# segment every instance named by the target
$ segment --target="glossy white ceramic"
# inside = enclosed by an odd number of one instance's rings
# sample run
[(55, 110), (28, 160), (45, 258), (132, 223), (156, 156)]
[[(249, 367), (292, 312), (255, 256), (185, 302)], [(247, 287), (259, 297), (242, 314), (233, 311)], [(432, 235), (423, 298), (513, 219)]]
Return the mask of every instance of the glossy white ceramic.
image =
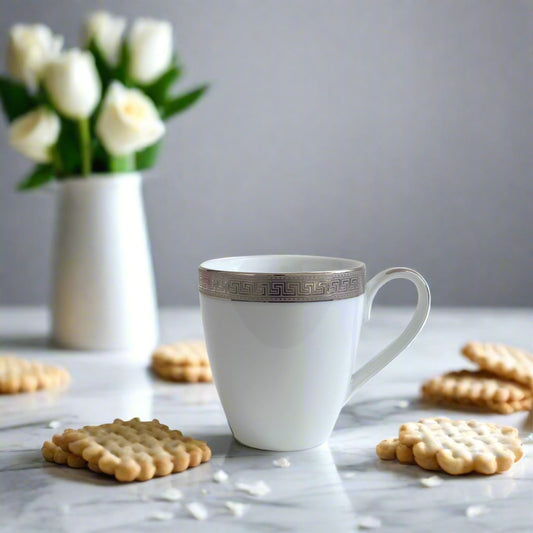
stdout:
[[(423, 327), (430, 309), (429, 287), (420, 274), (406, 268), (394, 268), (382, 272), (367, 283), (364, 295), (338, 300), (294, 303), (237, 301), (200, 294), (202, 316), (207, 347), (217, 389), (232, 432), (239, 442), (255, 448), (279, 451), (306, 449), (320, 445), (328, 439), (341, 409), (358, 387), (378, 372), (411, 343)], [(363, 318), (369, 318), (372, 301), (379, 288), (389, 281), (398, 278), (408, 279), (416, 285), (419, 301), (410, 323), (397, 339), (353, 375), (354, 360)], [(275, 256), (258, 256), (249, 261), (242, 262), (248, 269), (252, 263), (255, 269), (249, 274), (291, 272), (313, 273), (335, 269), (337, 259), (332, 259), (328, 268), (327, 258), (300, 256), (279, 256), (279, 263)], [(225, 272), (225, 261), (220, 259), (202, 264)], [(235, 258), (228, 258), (227, 272), (244, 272), (236, 267)]]
[(141, 190), (142, 179), (138, 173), (72, 179), (60, 182), (57, 187), (58, 203), (54, 257), (52, 303), (53, 327), (53, 339), (56, 344), (73, 349), (101, 350), (148, 349), (155, 347), (157, 339), (157, 309), (152, 265)]

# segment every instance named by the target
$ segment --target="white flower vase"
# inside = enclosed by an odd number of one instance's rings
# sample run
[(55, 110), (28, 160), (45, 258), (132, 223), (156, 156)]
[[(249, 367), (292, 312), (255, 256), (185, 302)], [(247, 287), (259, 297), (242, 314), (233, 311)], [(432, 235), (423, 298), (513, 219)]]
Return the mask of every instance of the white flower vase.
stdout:
[(58, 195), (52, 295), (53, 343), (66, 348), (84, 350), (131, 350), (143, 357), (156, 345), (158, 333), (156, 296), (152, 264), (141, 190), (142, 180), (139, 173), (103, 174), (58, 182)]

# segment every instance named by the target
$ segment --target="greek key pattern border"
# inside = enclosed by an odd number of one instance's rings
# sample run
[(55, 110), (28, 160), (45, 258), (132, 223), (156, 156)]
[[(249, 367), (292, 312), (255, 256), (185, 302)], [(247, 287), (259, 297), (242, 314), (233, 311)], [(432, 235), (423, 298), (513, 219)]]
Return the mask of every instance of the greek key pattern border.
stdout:
[(205, 295), (218, 298), (237, 301), (268, 302), (309, 302), (338, 300), (356, 297), (364, 293), (365, 281), (365, 271), (363, 267), (351, 271), (324, 273), (265, 274), (225, 272), (211, 270), (200, 267), (199, 272), (199, 291)]

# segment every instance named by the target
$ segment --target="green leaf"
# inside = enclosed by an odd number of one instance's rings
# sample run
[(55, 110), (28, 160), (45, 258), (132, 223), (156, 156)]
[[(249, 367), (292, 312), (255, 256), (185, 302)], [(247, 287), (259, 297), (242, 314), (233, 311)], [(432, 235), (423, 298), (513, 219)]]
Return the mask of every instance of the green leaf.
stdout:
[(63, 118), (61, 120), (61, 131), (56, 146), (57, 156), (61, 162), (62, 172), (66, 175), (78, 174), (81, 170), (81, 159), (80, 144), (78, 126), (76, 122)]
[(196, 103), (204, 94), (207, 90), (209, 86), (206, 84), (186, 93), (173, 98), (174, 99), (169, 100), (163, 105), (162, 112), (162, 118), (165, 119), (184, 111)]
[(161, 140), (154, 144), (135, 154), (135, 165), (137, 170), (143, 170), (154, 166), (161, 150), (162, 144)]
[(40, 187), (46, 184), (55, 179), (55, 174), (53, 166), (50, 164), (46, 164), (44, 165), (37, 165), (32, 173), (31, 173), (18, 184), (17, 189), (21, 191), (25, 191), (35, 189)]
[(141, 87), (144, 93), (148, 95), (154, 102), (158, 106), (162, 106), (166, 100), (170, 89), (175, 82), (179, 79), (183, 71), (182, 66), (174, 64), (154, 82), (149, 85)]
[(109, 156), (100, 141), (93, 135), (92, 141), (93, 165), (93, 172), (97, 173), (100, 172), (108, 172), (110, 167), (109, 160)]
[(89, 43), (88, 49), (94, 57), (96, 67), (100, 78), (102, 82), (102, 92), (105, 92), (105, 90), (110, 83), (114, 77), (114, 68), (107, 62), (94, 40)]
[(24, 85), (4, 77), (0, 77), (0, 96), (5, 114), (10, 122), (29, 111), (36, 106), (36, 102), (28, 92)]
[(54, 111), (56, 114), (58, 113), (55, 108), (52, 100), (46, 89), (42, 83), (41, 83), (36, 94), (33, 96), (36, 106), (40, 106), (43, 105)]
[(125, 41), (122, 46), (121, 51), (120, 59), (117, 66), (115, 70), (115, 74), (116, 78), (126, 86), (129, 87), (133, 86), (132, 80), (129, 75), (129, 71), (130, 55), (128, 46)]

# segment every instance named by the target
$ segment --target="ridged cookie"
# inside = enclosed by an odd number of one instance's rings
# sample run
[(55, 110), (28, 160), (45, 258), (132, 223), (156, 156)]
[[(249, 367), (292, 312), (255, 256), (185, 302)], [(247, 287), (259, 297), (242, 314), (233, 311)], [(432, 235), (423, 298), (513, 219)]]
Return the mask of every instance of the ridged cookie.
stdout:
[(397, 460), (401, 463), (410, 464), (415, 464), (412, 448), (401, 443), (398, 438), (389, 438), (381, 441), (376, 447), (376, 453), (381, 460)]
[(48, 389), (62, 386), (68, 384), (70, 380), (70, 374), (63, 368), (45, 364), (35, 361), (31, 361), (12, 355), (7, 355), (0, 356), (0, 394), (12, 394), (24, 392), (31, 392), (42, 389)]
[(523, 456), (521, 445), (517, 430), (512, 427), (480, 422), (473, 420), (453, 420), (446, 418), (427, 418), (415, 423), (406, 423), (401, 426), (399, 432), (399, 439), (400, 443), (412, 448), (415, 462), (424, 469), (433, 470), (441, 469), (452, 475), (466, 474), (472, 471), (487, 475), (504, 472)]
[(179, 382), (212, 382), (212, 374), (204, 341), (183, 341), (172, 344), (164, 345), (157, 348), (152, 355), (152, 367), (156, 374), (164, 379)]
[(499, 376), (510, 379), (526, 385), (533, 390), (533, 355), (525, 350), (518, 348), (496, 343), (469, 342), (462, 348), (462, 354), (482, 368)]
[(145, 481), (157, 476), (163, 476), (176, 472), (180, 472), (209, 460), (212, 452), (205, 442), (184, 436), (180, 431), (170, 429), (156, 420), (143, 422), (135, 418), (129, 421), (117, 419), (112, 423), (98, 426), (86, 426), (78, 430), (68, 429), (62, 434), (53, 435), (53, 443), (65, 452), (69, 452), (85, 460), (91, 469), (113, 476), (119, 481)]
[(47, 461), (63, 465), (67, 465), (72, 468), (83, 468), (87, 466), (87, 461), (69, 451), (65, 451), (54, 443), (49, 441), (45, 441), (41, 449), (42, 455)]
[(532, 409), (533, 403), (533, 396), (531, 391), (528, 387), (510, 380), (502, 378), (488, 371), (475, 371), (464, 370), (447, 373), (426, 381), (422, 387), (422, 396), (427, 400), (460, 408), (465, 406), (486, 409), (500, 413), (507, 414), (517, 411)]

